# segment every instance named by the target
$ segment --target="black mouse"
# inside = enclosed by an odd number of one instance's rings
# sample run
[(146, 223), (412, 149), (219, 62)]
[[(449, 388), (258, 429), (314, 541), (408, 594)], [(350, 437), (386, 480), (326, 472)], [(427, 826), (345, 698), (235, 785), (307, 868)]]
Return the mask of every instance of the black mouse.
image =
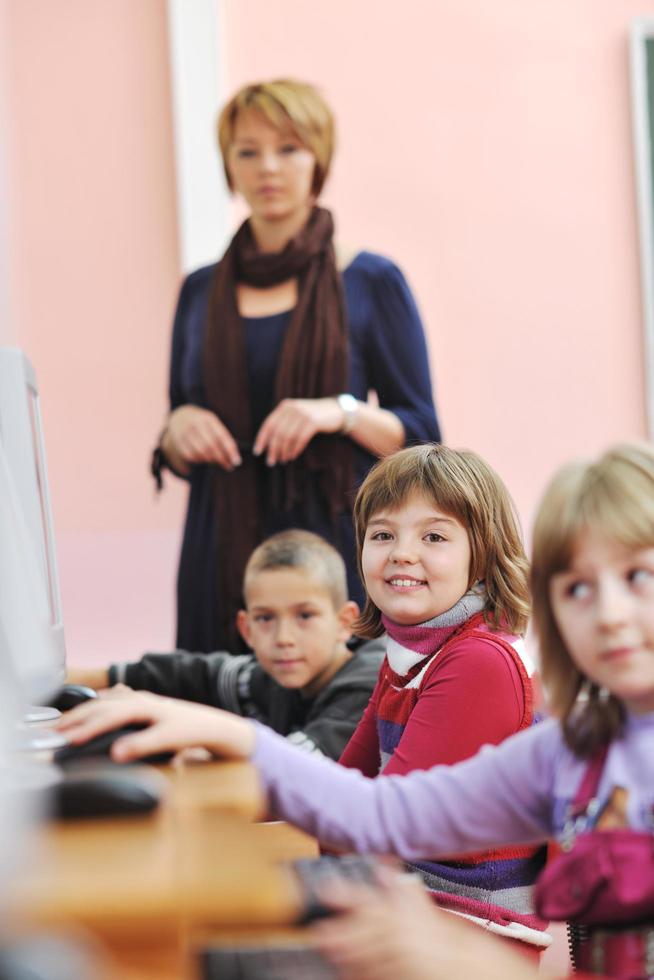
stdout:
[(161, 794), (156, 782), (151, 776), (118, 766), (108, 766), (103, 768), (67, 772), (62, 779), (49, 790), (49, 815), (56, 819), (71, 819), (105, 817), (121, 815), (135, 815), (150, 812), (160, 804)]
[(83, 685), (73, 684), (64, 684), (49, 702), (49, 706), (53, 707), (62, 712), (70, 710), (74, 707), (88, 700), (97, 698), (97, 692), (91, 688)]
[[(124, 735), (143, 730), (147, 726), (142, 724), (131, 724), (99, 735), (81, 744), (65, 746), (55, 751), (53, 757), (55, 762), (65, 768), (83, 762), (93, 759), (107, 759), (110, 754), (111, 747), (115, 741)], [(174, 752), (162, 752), (134, 760), (135, 762), (155, 764), (168, 762), (173, 756)]]

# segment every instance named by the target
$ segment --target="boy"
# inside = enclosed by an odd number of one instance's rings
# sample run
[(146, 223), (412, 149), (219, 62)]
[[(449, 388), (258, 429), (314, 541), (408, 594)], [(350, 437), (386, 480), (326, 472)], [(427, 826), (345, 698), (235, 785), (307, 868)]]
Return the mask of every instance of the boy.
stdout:
[(246, 608), (238, 611), (237, 629), (255, 654), (234, 655), (224, 652), (205, 654), (184, 653), (147, 654), (138, 662), (112, 665), (108, 669), (72, 670), (69, 676), (70, 681), (100, 688), (122, 683), (134, 688), (223, 708), (244, 716), (258, 719), (306, 750), (338, 759), (363, 713), (376, 682), (384, 651), (383, 640), (368, 641), (353, 654), (346, 644), (359, 611), (356, 603), (347, 599), (346, 573), (342, 558), (333, 547), (317, 535), (306, 531), (288, 530), (272, 536), (255, 549), (246, 566), (243, 586)]

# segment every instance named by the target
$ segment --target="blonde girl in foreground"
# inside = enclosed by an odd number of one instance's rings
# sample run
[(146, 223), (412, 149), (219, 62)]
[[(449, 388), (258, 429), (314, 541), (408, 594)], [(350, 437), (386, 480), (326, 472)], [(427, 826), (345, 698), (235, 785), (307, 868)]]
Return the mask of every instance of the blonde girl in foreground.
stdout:
[[(623, 444), (593, 463), (578, 463), (559, 471), (545, 494), (535, 525), (532, 578), (535, 626), (541, 648), (542, 674), (554, 717), (462, 763), (373, 780), (329, 762), (306, 757), (264, 727), (212, 710), (142, 695), (77, 708), (61, 721), (60, 728), (76, 743), (131, 721), (149, 722), (148, 729), (114, 743), (113, 759), (123, 762), (157, 751), (201, 744), (221, 756), (254, 761), (274, 812), (319, 838), (324, 844), (358, 852), (395, 853), (411, 861), (427, 854), (437, 858), (515, 842), (530, 843), (563, 836), (570, 806), (591, 758), (603, 744), (608, 750), (597, 792), (599, 829), (603, 819), (641, 831), (651, 831), (654, 805), (654, 454), (649, 446)], [(628, 925), (621, 929), (627, 943), (639, 931)], [(478, 976), (490, 975), (491, 960), (479, 964)]]

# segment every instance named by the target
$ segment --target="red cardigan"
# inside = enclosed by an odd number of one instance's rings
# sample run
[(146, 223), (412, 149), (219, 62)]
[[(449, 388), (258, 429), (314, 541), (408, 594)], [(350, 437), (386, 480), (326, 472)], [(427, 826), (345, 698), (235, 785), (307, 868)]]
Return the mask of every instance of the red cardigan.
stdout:
[[(447, 641), (433, 660), (423, 680), (400, 741), (383, 774), (405, 774), (416, 769), (427, 769), (438, 764), (453, 764), (473, 756), (484, 743), (497, 744), (525, 726), (525, 714), (529, 715), (527, 724), (531, 722), (531, 692), (529, 678), (506, 647), (516, 637), (505, 633), (493, 633), (477, 616), (467, 626)], [(363, 716), (340, 758), (341, 765), (359, 770), (371, 778), (379, 774), (380, 752), (377, 727), (379, 699), (397, 679), (385, 658), (375, 688)]]

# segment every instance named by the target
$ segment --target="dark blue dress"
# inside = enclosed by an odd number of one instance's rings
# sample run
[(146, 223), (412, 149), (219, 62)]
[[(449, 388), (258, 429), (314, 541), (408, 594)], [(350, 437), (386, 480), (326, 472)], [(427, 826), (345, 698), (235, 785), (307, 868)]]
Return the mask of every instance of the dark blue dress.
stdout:
[[(380, 406), (394, 412), (404, 424), (407, 444), (441, 439), (433, 401), (425, 337), (415, 301), (401, 272), (392, 262), (376, 254), (362, 251), (342, 273), (349, 327), (349, 392), (364, 402), (370, 389), (376, 390)], [(221, 637), (217, 634), (215, 556), (220, 553), (220, 536), (229, 530), (215, 527), (211, 465), (194, 465), (189, 479), (190, 493), (177, 582), (178, 610), (177, 647), (192, 651), (212, 651), (221, 648)], [(188, 403), (208, 407), (203, 382), (203, 346), (209, 291), (214, 265), (194, 271), (183, 283), (174, 322), (170, 385), (171, 410)], [(250, 401), (255, 433), (274, 406), (275, 374), (289, 312), (258, 318), (244, 318)], [(351, 513), (343, 514), (338, 528), (332, 526), (328, 513), (274, 512), (269, 503), (269, 488), (275, 472), (261, 458), (259, 478), (261, 524), (264, 537), (290, 527), (302, 527), (322, 535), (337, 547), (346, 562), (350, 595), (361, 603), (363, 592), (357, 573)], [(356, 483), (360, 483), (375, 460), (372, 456), (353, 442)]]

